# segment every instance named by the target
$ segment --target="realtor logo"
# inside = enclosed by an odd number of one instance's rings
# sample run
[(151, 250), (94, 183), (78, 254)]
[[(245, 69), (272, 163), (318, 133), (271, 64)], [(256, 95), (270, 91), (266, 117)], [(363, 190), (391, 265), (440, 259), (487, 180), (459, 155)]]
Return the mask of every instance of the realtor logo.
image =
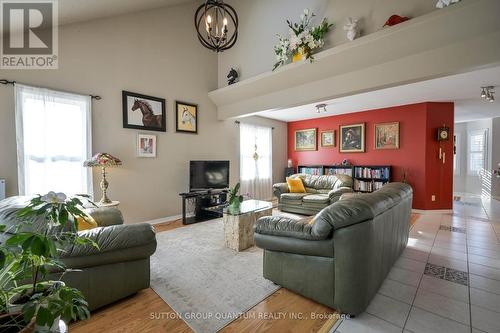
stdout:
[(57, 55), (58, 47), (57, 0), (0, 0), (0, 8), (1, 30), (2, 35), (0, 59), (0, 68), (7, 69), (58, 69), (58, 59)]

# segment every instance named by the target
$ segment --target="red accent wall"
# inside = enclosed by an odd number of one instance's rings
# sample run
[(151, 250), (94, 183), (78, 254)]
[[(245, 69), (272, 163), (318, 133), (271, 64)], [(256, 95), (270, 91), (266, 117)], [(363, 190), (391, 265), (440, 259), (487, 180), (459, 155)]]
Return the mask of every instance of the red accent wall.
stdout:
[[(439, 103), (427, 102), (421, 103), (353, 113), (288, 123), (288, 154), (294, 165), (335, 164), (347, 158), (352, 164), (367, 165), (392, 165), (392, 181), (401, 181), (406, 171), (408, 181), (414, 190), (413, 208), (429, 210), (452, 209), (453, 153), (453, 144), (452, 140), (440, 143), (436, 139), (437, 129), (444, 124), (451, 128), (450, 137), (452, 138), (454, 118), (454, 103)], [(360, 123), (365, 122), (365, 153), (339, 153), (339, 126)], [(391, 122), (400, 122), (400, 149), (394, 150), (374, 150), (374, 125), (378, 123)], [(298, 129), (316, 128), (318, 132), (318, 150), (298, 152), (294, 151), (294, 132)], [(336, 130), (337, 145), (333, 148), (321, 148), (320, 143), (320, 133), (324, 130)], [(444, 164), (438, 157), (440, 144), (445, 154), (446, 159)], [(433, 194), (437, 197), (435, 201), (430, 200)]]

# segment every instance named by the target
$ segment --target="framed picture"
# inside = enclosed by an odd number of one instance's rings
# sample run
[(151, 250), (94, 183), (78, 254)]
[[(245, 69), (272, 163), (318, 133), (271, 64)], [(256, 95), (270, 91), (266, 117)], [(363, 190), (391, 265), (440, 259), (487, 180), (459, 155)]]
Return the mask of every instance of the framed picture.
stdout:
[(315, 128), (311, 129), (309, 129), (299, 130), (295, 131), (295, 151), (305, 151), (316, 150), (317, 148), (317, 133)]
[(130, 92), (126, 91), (122, 91), (123, 117), (123, 127), (126, 128), (166, 132), (166, 122), (165, 99)]
[(152, 158), (156, 157), (157, 144), (157, 140), (156, 135), (138, 134), (137, 137), (137, 157), (141, 157)]
[(176, 101), (176, 132), (197, 133), (197, 123), (198, 109), (197, 105)]
[(365, 123), (360, 123), (362, 124), (344, 125), (340, 126), (340, 139), (339, 137), (340, 145), (340, 152), (365, 152)]
[(330, 147), (335, 147), (336, 144), (335, 139), (335, 130), (329, 130), (327, 131), (322, 131), (320, 132), (321, 142), (321, 147), (332, 148)]
[(375, 149), (399, 149), (399, 122), (394, 122), (390, 123), (383, 123), (375, 124)]

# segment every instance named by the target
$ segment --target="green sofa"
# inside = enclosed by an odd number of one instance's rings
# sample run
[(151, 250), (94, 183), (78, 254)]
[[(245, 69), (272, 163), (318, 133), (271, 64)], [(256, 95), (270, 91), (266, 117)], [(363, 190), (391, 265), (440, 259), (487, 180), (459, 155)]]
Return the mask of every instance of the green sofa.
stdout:
[(300, 174), (296, 174), (289, 177), (292, 178), (301, 178), (307, 193), (289, 193), (289, 189), (287, 183), (278, 183), (273, 185), (273, 193), (278, 199), (278, 206), (281, 211), (301, 214), (306, 215), (313, 215), (317, 213), (334, 202), (338, 201), (342, 194), (352, 192), (353, 181), (351, 176), (339, 174), (335, 175), (324, 175), (320, 176)]
[(409, 185), (401, 183), (390, 183), (374, 193), (360, 195), (338, 201), (324, 209), (312, 219), (293, 219), (281, 216), (265, 217), (258, 220), (254, 227), (254, 238), (257, 246), (264, 249), (264, 277), (284, 287), (343, 313), (353, 315), (357, 315), (364, 311), (386, 277), (394, 263), (407, 245), (409, 231), (413, 192)]
[[(61, 254), (61, 259), (71, 271), (64, 275), (63, 280), (66, 284), (79, 289), (84, 295), (89, 304), (90, 311), (104, 306), (149, 287), (150, 283), (150, 256), (156, 251), (156, 240), (154, 228), (150, 225), (145, 223), (139, 224), (124, 225), (121, 212), (115, 208), (93, 208), (86, 211), (96, 220), (99, 227), (89, 230), (79, 232), (81, 236), (87, 237), (95, 241), (99, 246), (99, 250), (91, 246), (81, 246), (68, 248), (66, 252)], [(1, 244), (13, 235), (8, 231), (19, 222), (15, 214), (18, 209), (27, 205), (29, 198), (25, 197), (12, 197), (0, 201), (0, 224), (7, 226), (7, 232), (0, 234)], [(32, 226), (36, 228), (37, 223), (44, 223), (38, 220)], [(53, 274), (58, 278), (60, 274)]]

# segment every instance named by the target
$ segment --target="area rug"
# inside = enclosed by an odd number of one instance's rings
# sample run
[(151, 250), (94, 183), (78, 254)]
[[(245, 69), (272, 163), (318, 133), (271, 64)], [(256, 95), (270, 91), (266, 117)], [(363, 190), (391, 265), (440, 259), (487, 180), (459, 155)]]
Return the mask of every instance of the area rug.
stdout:
[(262, 274), (263, 258), (263, 251), (255, 247), (239, 253), (224, 247), (224, 236), (222, 218), (156, 234), (158, 244), (156, 252), (151, 259), (151, 287), (196, 333), (208, 333), (217, 332), (245, 312), (276, 291), (280, 287), (263, 278)]

